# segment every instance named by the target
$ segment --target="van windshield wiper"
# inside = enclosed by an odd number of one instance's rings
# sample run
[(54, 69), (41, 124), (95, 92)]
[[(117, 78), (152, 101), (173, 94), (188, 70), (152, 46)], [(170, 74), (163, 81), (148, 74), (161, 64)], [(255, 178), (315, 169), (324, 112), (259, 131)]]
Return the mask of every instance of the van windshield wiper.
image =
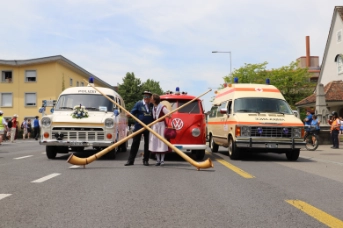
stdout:
[(276, 111), (268, 110), (264, 110), (260, 112), (274, 113), (276, 113), (285, 115), (285, 113), (283, 112)]
[(57, 109), (64, 109), (73, 110), (73, 108), (69, 107), (60, 107)]
[(234, 112), (247, 112), (256, 113), (260, 114), (260, 112), (251, 110), (244, 109), (240, 109), (242, 110), (238, 110)]
[(94, 107), (85, 107), (85, 109), (92, 110), (99, 111), (99, 109)]

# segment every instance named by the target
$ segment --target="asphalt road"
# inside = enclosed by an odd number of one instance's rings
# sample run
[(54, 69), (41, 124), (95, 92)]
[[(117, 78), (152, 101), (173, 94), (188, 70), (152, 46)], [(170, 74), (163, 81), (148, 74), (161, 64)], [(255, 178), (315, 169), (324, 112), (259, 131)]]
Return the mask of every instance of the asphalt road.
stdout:
[[(139, 152), (134, 166), (124, 167), (129, 153), (118, 153), (116, 160), (102, 158), (91, 163), (84, 168), (66, 163), (68, 155), (59, 154), (55, 160), (47, 159), (43, 147), (33, 140), (20, 140), (13, 144), (4, 142), (0, 147), (0, 227), (151, 227), (286, 227), (343, 227), (343, 148), (334, 150), (327, 146), (320, 146), (316, 152), (302, 151), (298, 162), (288, 162), (285, 155), (271, 154), (246, 155), (242, 160), (231, 161), (226, 153), (226, 148), (220, 147), (220, 153), (206, 153), (206, 158), (212, 158), (214, 168), (197, 171), (194, 167), (175, 154), (169, 154), (164, 167), (154, 167), (155, 160), (150, 160), (150, 167), (143, 166)], [(93, 151), (85, 155), (75, 154), (80, 157), (88, 157)]]

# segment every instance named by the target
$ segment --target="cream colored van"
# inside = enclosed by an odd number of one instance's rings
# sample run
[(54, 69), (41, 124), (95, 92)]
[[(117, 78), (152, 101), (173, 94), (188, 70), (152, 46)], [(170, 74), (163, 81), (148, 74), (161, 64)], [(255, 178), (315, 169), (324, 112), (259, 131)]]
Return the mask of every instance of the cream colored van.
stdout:
[[(111, 145), (127, 136), (127, 130), (128, 122), (125, 114), (120, 108), (113, 104), (96, 90), (89, 85), (94, 82), (91, 77), (90, 84), (86, 87), (73, 87), (65, 89), (60, 95), (51, 115), (46, 115), (41, 118), (41, 136), (40, 145), (46, 146), (46, 154), (49, 159), (55, 158), (57, 153), (68, 153), (70, 148), (73, 151), (88, 153), (84, 149), (89, 146), (97, 150), (101, 150)], [(112, 89), (100, 87), (95, 87), (100, 91), (108, 96), (125, 108), (125, 104), (121, 96)], [(128, 146), (126, 142), (109, 152), (107, 156), (114, 159), (118, 151), (126, 151)]]
[(234, 84), (230, 84), (225, 88), (216, 92), (214, 101), (208, 119), (207, 127), (208, 127), (209, 146), (213, 152), (217, 152), (220, 145), (228, 148), (228, 153), (231, 159), (238, 159), (243, 152), (262, 152), (285, 153), (288, 160), (294, 161), (298, 159), (300, 153), (300, 149), (304, 147), (304, 131), (303, 124), (300, 119), (295, 116), (292, 110), (279, 90), (274, 86), (266, 84)]

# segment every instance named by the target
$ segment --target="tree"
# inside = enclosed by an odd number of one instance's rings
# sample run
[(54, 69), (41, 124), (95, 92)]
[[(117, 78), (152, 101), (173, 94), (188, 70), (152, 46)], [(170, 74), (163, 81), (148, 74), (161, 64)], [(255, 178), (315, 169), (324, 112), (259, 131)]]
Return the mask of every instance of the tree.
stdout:
[(126, 110), (130, 111), (138, 100), (142, 99), (142, 87), (140, 78), (136, 78), (133, 72), (131, 73), (130, 74), (129, 71), (123, 79), (123, 83), (119, 85), (118, 90), (118, 92), (122, 97), (125, 102)]
[(145, 91), (149, 91), (156, 94), (161, 95), (163, 94), (163, 90), (161, 88), (159, 84), (159, 82), (149, 79), (147, 81), (142, 84), (142, 92)]
[(312, 93), (315, 88), (316, 83), (310, 82), (309, 77), (308, 68), (299, 68), (297, 62), (292, 62), (287, 66), (283, 66), (279, 68), (268, 70), (266, 70), (267, 62), (264, 62), (260, 64), (246, 64), (242, 67), (236, 70), (230, 75), (224, 77), (224, 81), (228, 83), (232, 83), (234, 78), (238, 78), (239, 83), (253, 83), (264, 84), (267, 78), (270, 78), (270, 83), (278, 88), (292, 108), (294, 108), (295, 103), (308, 96)]

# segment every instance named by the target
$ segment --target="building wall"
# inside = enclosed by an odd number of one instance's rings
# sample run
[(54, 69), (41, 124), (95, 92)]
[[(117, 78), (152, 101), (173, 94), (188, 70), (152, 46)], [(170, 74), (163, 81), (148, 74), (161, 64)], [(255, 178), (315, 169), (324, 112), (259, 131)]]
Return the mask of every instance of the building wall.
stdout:
[[(335, 13), (334, 23), (333, 28), (332, 34), (328, 42), (328, 48), (327, 55), (325, 60), (326, 61), (322, 63), (322, 75), (320, 83), (324, 84), (325, 85), (331, 81), (343, 80), (343, 74), (338, 74), (337, 69), (337, 63), (335, 62), (335, 58), (337, 54), (343, 54), (343, 22), (341, 18), (338, 14), (339, 13)], [(341, 37), (341, 42), (337, 42), (337, 33), (340, 29), (341, 30), (342, 38)]]
[[(64, 88), (75, 87), (79, 81), (79, 87), (83, 81), (85, 87), (87, 86), (88, 76), (83, 72), (61, 61), (55, 61), (53, 62), (49, 62), (29, 65), (21, 66), (8, 66), (0, 65), (0, 74), (4, 71), (12, 71), (12, 82), (2, 82), (0, 79), (0, 93), (8, 93), (12, 93), (12, 107), (0, 107), (0, 108), (4, 113), (3, 117), (12, 117), (14, 114), (18, 114), (20, 123), (26, 117), (42, 116), (38, 111), (42, 104), (42, 100), (56, 100), (62, 91), (62, 82), (64, 77)], [(30, 106), (25, 106), (25, 93), (36, 93), (36, 105)], [(36, 70), (36, 82), (25, 82), (25, 72), (28, 70)], [(109, 87), (96, 82), (94, 84), (97, 86)], [(50, 113), (50, 108), (49, 106), (45, 112)], [(73, 82), (71, 86), (70, 82), (71, 78)]]

